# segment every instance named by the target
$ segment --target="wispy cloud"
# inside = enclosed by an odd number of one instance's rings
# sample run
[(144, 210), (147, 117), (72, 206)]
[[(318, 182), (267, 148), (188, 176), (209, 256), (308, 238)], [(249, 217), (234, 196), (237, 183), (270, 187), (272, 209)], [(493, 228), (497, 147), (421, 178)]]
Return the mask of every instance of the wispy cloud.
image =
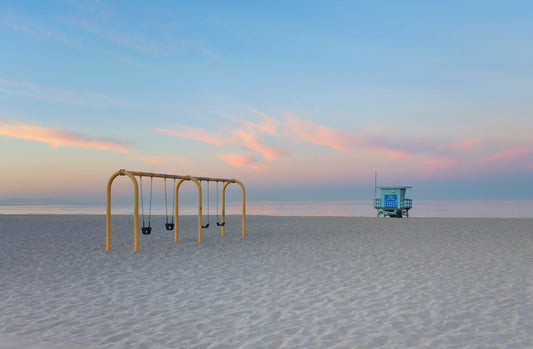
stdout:
[(455, 141), (450, 143), (444, 146), (443, 148), (457, 151), (463, 151), (469, 149), (478, 144), (481, 142), (481, 138), (474, 138), (474, 139)]
[(133, 156), (132, 159), (152, 164), (160, 165), (163, 164), (177, 164), (181, 166), (188, 166), (189, 164), (189, 159), (185, 157), (175, 156)]
[(62, 129), (45, 127), (38, 125), (19, 122), (10, 122), (0, 119), (0, 134), (1, 136), (45, 143), (54, 148), (61, 147), (74, 147), (113, 151), (124, 153), (128, 153), (129, 149), (128, 145), (124, 142), (119, 140), (107, 138), (93, 138), (82, 134), (66, 131)]
[(274, 118), (253, 108), (249, 108), (247, 109), (262, 118), (261, 122), (257, 123), (253, 123), (248, 121), (244, 121), (248, 127), (250, 127), (264, 133), (267, 133), (276, 136), (279, 134), (279, 129), (281, 126), (281, 122)]
[(333, 128), (317, 124), (310, 120), (302, 120), (293, 114), (288, 114), (285, 123), (291, 137), (313, 143), (330, 147), (342, 151), (348, 151), (354, 145), (354, 139), (348, 135), (341, 131)]
[(285, 150), (279, 147), (269, 145), (261, 141), (255, 132), (241, 128), (238, 128), (228, 133), (216, 132), (210, 132), (204, 129), (185, 126), (177, 126), (172, 129), (153, 129), (157, 132), (168, 135), (181, 137), (197, 141), (215, 145), (221, 147), (228, 144), (245, 147), (253, 152), (261, 155), (268, 160), (274, 160), (284, 155), (285, 154)]
[(162, 22), (146, 17), (132, 21), (117, 20), (123, 10), (112, 4), (100, 2), (85, 6), (78, 6), (78, 11), (70, 22), (71, 26), (104, 40), (131, 49), (155, 55), (170, 55), (191, 52), (207, 57), (215, 61), (220, 61), (220, 56), (201, 40), (182, 37), (184, 23), (172, 21)]
[(69, 45), (74, 45), (75, 41), (73, 40), (66, 34), (41, 23), (38, 21), (18, 14), (13, 12), (6, 12), (0, 19), (0, 25), (10, 28), (18, 32), (24, 33), (33, 38), (38, 39), (47, 39), (63, 43)]
[(258, 122), (226, 115), (222, 116), (235, 124), (234, 128), (229, 127), (223, 131), (212, 132), (202, 128), (197, 128), (179, 125), (168, 129), (157, 128), (153, 131), (168, 135), (180, 137), (214, 145), (221, 148), (227, 145), (240, 146), (256, 155), (260, 155), (260, 158), (249, 154), (223, 153), (218, 156), (227, 163), (236, 167), (250, 167), (257, 170), (269, 168), (273, 161), (286, 157), (289, 153), (288, 146), (281, 146), (270, 144), (263, 139), (265, 135), (278, 142), (291, 143), (296, 141), (317, 144), (343, 152), (353, 151), (358, 149), (382, 154), (393, 159), (402, 159), (414, 155), (412, 151), (378, 142), (375, 138), (363, 137), (353, 134), (349, 134), (344, 131), (303, 119), (292, 113), (288, 113), (284, 121), (279, 120), (253, 108), (245, 108), (258, 117)]
[(393, 159), (400, 160), (407, 158), (414, 155), (413, 153), (403, 149), (394, 148), (384, 145), (372, 145), (368, 146), (365, 146), (366, 149), (379, 153)]
[[(287, 154), (287, 149), (267, 143), (261, 139), (263, 134), (276, 135), (281, 124), (279, 121), (263, 113), (261, 113), (253, 109), (248, 109), (255, 114), (260, 116), (260, 122), (253, 122), (246, 120), (241, 120), (227, 116), (223, 117), (234, 122), (238, 126), (234, 128), (223, 131), (211, 132), (204, 129), (178, 125), (170, 129), (155, 128), (154, 131), (168, 135), (181, 137), (222, 147), (226, 145), (233, 145), (242, 147), (262, 157), (265, 161), (269, 162), (279, 159)], [(234, 166), (238, 167), (244, 163), (249, 164), (251, 157), (247, 155), (238, 156), (234, 153), (230, 153), (221, 155), (221, 159)], [(258, 166), (257, 159), (253, 166)]]
[(248, 167), (252, 168), (255, 171), (264, 171), (268, 169), (273, 165), (261, 162), (257, 158), (250, 155), (245, 154), (233, 153), (223, 153), (216, 155), (221, 159), (227, 163), (237, 168)]
[(487, 163), (495, 162), (507, 159), (520, 157), (529, 154), (533, 153), (533, 147), (519, 146), (521, 147), (516, 147), (510, 148), (500, 152), (495, 153), (480, 159), (480, 162)]
[(222, 153), (217, 155), (218, 157), (227, 163), (235, 167), (241, 168), (249, 165), (256, 161), (251, 155), (242, 154), (236, 153)]
[(154, 131), (171, 136), (181, 137), (197, 141), (215, 145), (221, 146), (229, 142), (228, 138), (220, 132), (217, 133), (208, 131), (200, 128), (196, 128), (185, 126), (176, 126), (175, 128), (169, 129), (165, 129), (157, 128), (152, 130)]
[(104, 107), (112, 105), (124, 105), (132, 103), (125, 99), (109, 96), (103, 94), (87, 92), (76, 92), (37, 84), (32, 82), (24, 81), (13, 81), (4, 79), (0, 79), (0, 92), (8, 93), (16, 95), (20, 95), (35, 99), (65, 103), (87, 107)]
[(533, 148), (527, 146), (515, 147), (488, 155), (483, 155), (483, 150), (487, 148), (480, 137), (453, 140), (444, 144), (426, 139), (404, 139), (388, 131), (388, 137), (377, 136), (370, 133), (359, 133), (343, 130), (320, 124), (292, 113), (287, 113), (282, 121), (252, 108), (246, 108), (255, 118), (240, 119), (232, 116), (222, 116), (234, 125), (214, 132), (205, 129), (185, 126), (177, 126), (171, 129), (155, 129), (156, 132), (185, 138), (214, 145), (221, 149), (229, 145), (242, 147), (243, 153), (223, 152), (216, 156), (231, 166), (242, 168), (251, 168), (257, 171), (268, 169), (279, 159), (287, 158), (292, 142), (302, 142), (316, 144), (341, 152), (366, 152), (398, 161), (408, 160), (420, 170), (430, 172), (448, 172), (454, 169), (462, 168), (480, 172), (482, 163), (491, 163), (507, 159), (519, 159), (533, 153)]
[(25, 81), (18, 81), (20, 82), (1, 79), (0, 80), (0, 85), (8, 86), (14, 88), (21, 88), (27, 90), (40, 90), (40, 86), (34, 83), (29, 82)]
[(318, 124), (310, 120), (303, 120), (294, 114), (290, 113), (286, 116), (285, 124), (290, 138), (302, 140), (312, 143), (329, 147), (339, 151), (347, 152), (359, 149), (365, 151), (378, 153), (391, 158), (400, 160), (414, 155), (414, 152), (401, 145), (394, 146), (379, 141), (379, 138), (347, 133), (342, 130)]
[(286, 150), (280, 147), (269, 145), (259, 139), (257, 134), (248, 130), (242, 129), (237, 129), (233, 131), (233, 138), (228, 142), (233, 144), (243, 146), (254, 152), (262, 155), (265, 159), (270, 161), (278, 159), (286, 154)]
[(74, 26), (108, 41), (137, 50), (148, 53), (157, 54), (162, 52), (162, 47), (158, 44), (149, 40), (143, 35), (131, 29), (125, 28), (121, 28), (121, 30), (110, 28), (110, 24), (102, 24), (90, 19), (81, 17), (71, 23)]
[[(129, 49), (155, 55), (166, 55), (192, 53), (206, 57), (214, 61), (221, 61), (220, 55), (207, 45), (205, 41), (188, 38), (181, 38), (184, 24), (173, 21), (163, 22), (144, 16), (142, 20), (124, 21), (120, 14), (123, 10), (120, 4), (111, 4), (101, 1), (84, 4), (74, 1), (67, 16), (56, 18), (55, 25), (51, 27), (35, 16), (30, 17), (11, 11), (0, 14), (0, 25), (40, 40), (45, 39), (71, 46), (84, 47), (87, 34)], [(137, 64), (129, 60), (125, 61), (130, 63)], [(124, 6), (132, 6), (128, 4)]]

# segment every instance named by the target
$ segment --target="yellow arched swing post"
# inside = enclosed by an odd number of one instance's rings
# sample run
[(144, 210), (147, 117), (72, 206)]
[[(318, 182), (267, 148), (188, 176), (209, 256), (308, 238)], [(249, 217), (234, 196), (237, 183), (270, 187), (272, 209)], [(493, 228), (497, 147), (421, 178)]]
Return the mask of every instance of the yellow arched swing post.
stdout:
[(239, 184), (242, 190), (242, 236), (245, 236), (246, 226), (246, 218), (245, 195), (245, 188), (243, 184), (239, 181), (235, 179), (233, 179), (230, 181), (225, 183), (222, 190), (222, 224), (221, 235), (224, 236), (225, 234), (225, 192), (228, 185), (232, 183), (236, 183)]
[(175, 218), (175, 224), (174, 228), (175, 236), (175, 242), (178, 242), (179, 230), (179, 220), (178, 222), (179, 216), (179, 189), (181, 185), (186, 179), (182, 179), (176, 184), (175, 191)]
[(174, 226), (175, 234), (175, 242), (178, 242), (179, 238), (179, 226), (178, 222), (179, 218), (179, 189), (182, 183), (187, 180), (193, 180), (197, 186), (198, 192), (198, 241), (202, 243), (202, 190), (200, 182), (194, 177), (186, 176), (187, 177), (182, 179), (176, 184), (175, 193), (175, 228)]
[(134, 188), (134, 250), (137, 251), (139, 250), (139, 223), (138, 200), (138, 185), (136, 180), (134, 176), (129, 172), (122, 169), (113, 174), (110, 178), (108, 182), (107, 189), (106, 212), (106, 250), (110, 252), (111, 246), (111, 186), (115, 178), (121, 175), (126, 175), (132, 180)]
[[(243, 197), (242, 235), (245, 236), (245, 191), (244, 186), (239, 180), (232, 179), (185, 176), (162, 174), (134, 171), (129, 171), (122, 169), (113, 174), (110, 178), (107, 185), (106, 218), (106, 250), (110, 252), (111, 246), (111, 187), (115, 178), (122, 175), (128, 176), (132, 181), (134, 188), (134, 251), (139, 252), (139, 198), (138, 200), (139, 193), (138, 184), (135, 176), (144, 177), (151, 177), (180, 179), (175, 188), (175, 226), (174, 228), (175, 242), (178, 242), (179, 232), (179, 188), (184, 181), (189, 180), (195, 182), (198, 190), (198, 241), (202, 243), (202, 194), (201, 181), (208, 181), (225, 182), (222, 195), (222, 220), (225, 221), (225, 189), (229, 183), (237, 183), (242, 187)], [(222, 235), (224, 235), (225, 227), (223, 224), (222, 229)]]

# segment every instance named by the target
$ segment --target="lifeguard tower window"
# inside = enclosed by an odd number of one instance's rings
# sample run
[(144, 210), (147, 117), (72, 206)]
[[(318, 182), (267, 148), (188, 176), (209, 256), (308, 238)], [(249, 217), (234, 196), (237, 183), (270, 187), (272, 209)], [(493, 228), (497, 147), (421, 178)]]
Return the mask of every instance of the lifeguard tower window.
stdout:
[(409, 217), (409, 211), (412, 207), (412, 200), (405, 198), (405, 195), (407, 188), (412, 188), (409, 186), (403, 186), (399, 187), (378, 187), (381, 192), (380, 198), (374, 198), (374, 207), (377, 211), (377, 216), (383, 215), (385, 217), (387, 216), (400, 218), (404, 216)]

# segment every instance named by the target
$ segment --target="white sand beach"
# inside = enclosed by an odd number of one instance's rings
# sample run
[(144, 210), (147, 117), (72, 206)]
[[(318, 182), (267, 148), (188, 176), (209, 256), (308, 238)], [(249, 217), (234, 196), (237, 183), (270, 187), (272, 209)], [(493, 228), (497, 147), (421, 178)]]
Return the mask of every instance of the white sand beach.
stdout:
[(533, 219), (423, 218), (394, 219), (374, 218), (248, 216), (246, 238), (240, 235), (240, 216), (229, 216), (226, 236), (221, 237), (218, 229), (210, 228), (204, 232), (203, 243), (197, 243), (196, 216), (180, 216), (180, 243), (173, 242), (173, 233), (163, 230), (164, 216), (152, 218), (153, 235), (140, 237), (140, 252), (133, 252), (133, 217), (113, 215), (112, 250), (105, 252), (105, 215), (0, 215), (0, 348), (370, 348), (383, 347), (533, 348)]

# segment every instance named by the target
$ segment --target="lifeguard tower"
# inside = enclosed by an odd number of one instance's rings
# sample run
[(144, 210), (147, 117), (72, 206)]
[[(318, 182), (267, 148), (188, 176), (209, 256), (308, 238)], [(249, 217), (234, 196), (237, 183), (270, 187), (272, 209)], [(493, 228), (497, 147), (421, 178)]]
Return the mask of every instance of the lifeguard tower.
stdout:
[(374, 207), (377, 211), (377, 218), (381, 215), (385, 216), (400, 218), (404, 216), (409, 217), (409, 211), (412, 207), (412, 200), (405, 198), (406, 189), (412, 187), (408, 186), (400, 186), (396, 187), (390, 186), (383, 186), (381, 187), (374, 187), (381, 189), (381, 194), (380, 198), (374, 198)]

